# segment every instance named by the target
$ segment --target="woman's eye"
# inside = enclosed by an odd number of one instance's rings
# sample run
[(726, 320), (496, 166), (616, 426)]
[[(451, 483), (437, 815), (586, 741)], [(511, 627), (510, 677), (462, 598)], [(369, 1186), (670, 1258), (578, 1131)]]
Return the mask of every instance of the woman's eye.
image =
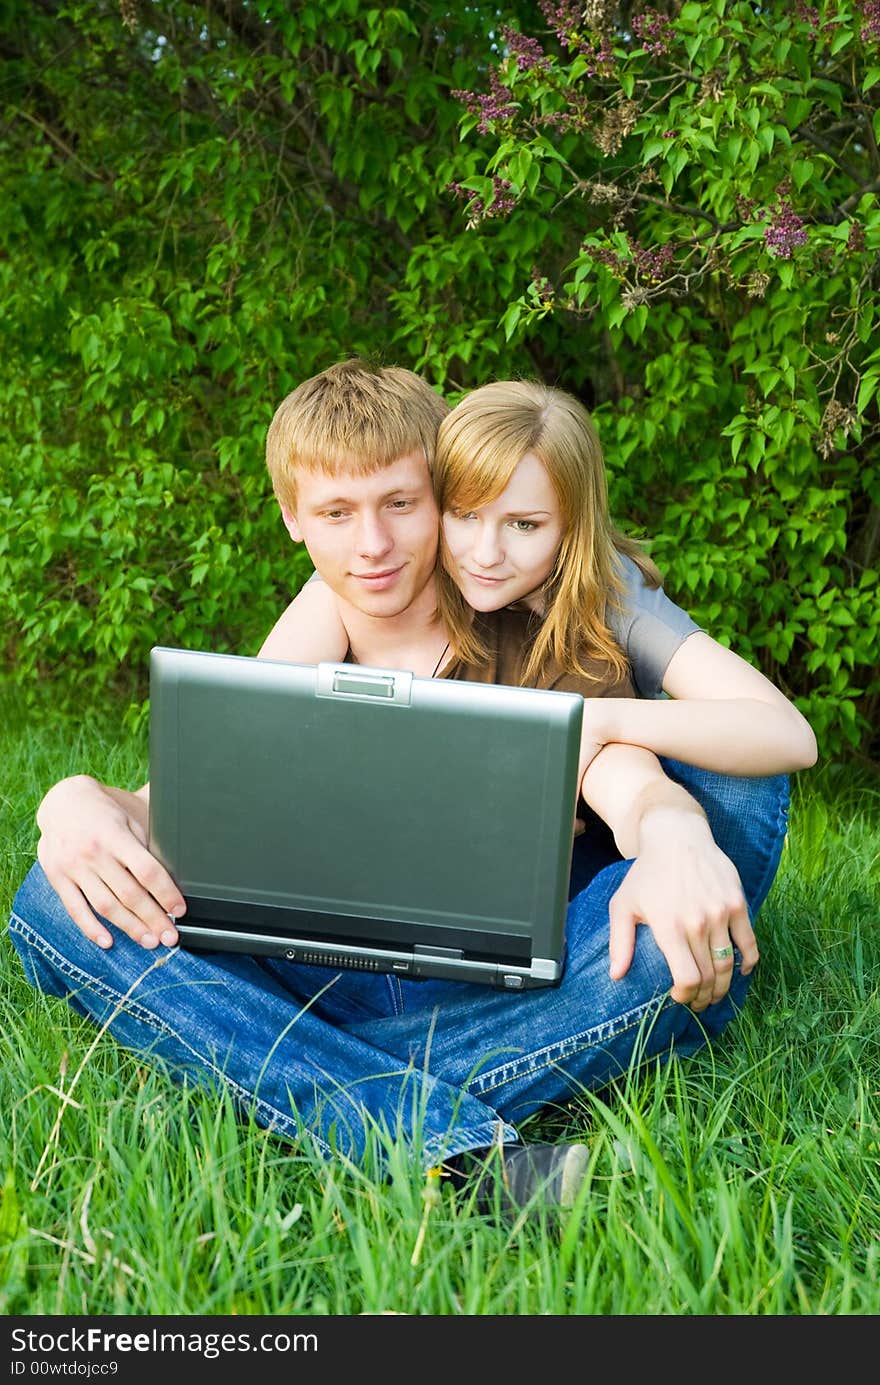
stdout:
[(527, 520), (513, 520), (512, 525), (516, 532), (523, 533), (527, 533), (533, 531), (538, 527), (536, 522)]

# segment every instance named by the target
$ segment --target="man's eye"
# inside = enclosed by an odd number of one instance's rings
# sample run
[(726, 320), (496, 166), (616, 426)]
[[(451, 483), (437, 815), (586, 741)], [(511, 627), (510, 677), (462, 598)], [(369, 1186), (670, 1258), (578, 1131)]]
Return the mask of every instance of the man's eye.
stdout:
[(455, 520), (472, 520), (476, 518), (476, 513), (472, 511), (466, 512), (457, 509), (453, 509), (450, 513)]
[(390, 503), (390, 508), (400, 510), (410, 508), (413, 502), (409, 500), (396, 500), (391, 502)]
[(333, 510), (331, 511), (325, 512), (325, 518), (332, 520), (343, 518), (347, 512), (340, 510)]

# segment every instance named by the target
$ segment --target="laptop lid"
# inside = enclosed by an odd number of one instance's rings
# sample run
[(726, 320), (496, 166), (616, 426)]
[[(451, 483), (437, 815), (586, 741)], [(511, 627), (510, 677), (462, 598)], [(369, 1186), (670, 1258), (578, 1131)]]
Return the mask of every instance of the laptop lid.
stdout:
[(408, 672), (343, 664), (297, 665), (249, 657), (156, 647), (150, 660), (150, 847), (176, 880), (188, 904), (178, 928), (183, 946), (265, 953), (313, 964), (397, 973), (407, 977), (441, 976), (515, 989), (554, 984), (561, 978), (583, 701), (577, 694), (417, 677)]

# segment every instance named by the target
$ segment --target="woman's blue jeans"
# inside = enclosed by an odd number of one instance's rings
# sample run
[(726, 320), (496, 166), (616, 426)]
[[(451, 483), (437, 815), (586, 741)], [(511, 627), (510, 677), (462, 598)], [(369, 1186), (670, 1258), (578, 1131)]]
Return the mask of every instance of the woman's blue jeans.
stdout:
[[(425, 1169), (460, 1151), (519, 1139), (516, 1128), (525, 1118), (582, 1090), (600, 1088), (642, 1061), (691, 1053), (722, 1032), (744, 1001), (749, 979), (740, 975), (738, 955), (729, 996), (697, 1015), (668, 997), (672, 976), (648, 926), (639, 926), (633, 963), (623, 980), (608, 978), (609, 902), (630, 865), (611, 850), (608, 865), (593, 857), (583, 874), (598, 870), (568, 904), (566, 967), (559, 987), (512, 993), (460, 982), (402, 980), (395, 976), (347, 972), (234, 953), (201, 953), (179, 948), (147, 952), (116, 930), (112, 949), (102, 950), (80, 933), (37, 863), (17, 891), (9, 928), (29, 981), (47, 994), (65, 997), (75, 1010), (108, 1030), (126, 1048), (167, 1066), (173, 1076), (227, 1089), (256, 1121), (290, 1140), (309, 1134), (322, 1152), (361, 1158), (372, 1131), (406, 1140)], [(704, 805), (717, 842), (738, 868), (753, 921), (775, 877), (786, 831), (789, 796), (788, 777), (749, 779), (720, 776), (669, 761), (663, 766)]]

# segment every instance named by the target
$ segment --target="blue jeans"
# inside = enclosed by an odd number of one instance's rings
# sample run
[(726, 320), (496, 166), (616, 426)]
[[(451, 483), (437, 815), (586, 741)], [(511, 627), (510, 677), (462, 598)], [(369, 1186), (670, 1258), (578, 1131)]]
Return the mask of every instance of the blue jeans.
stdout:
[[(624, 979), (608, 978), (608, 905), (631, 863), (618, 858), (605, 863), (568, 904), (566, 965), (560, 986), (516, 994), (458, 981), (405, 981), (397, 977), (311, 967), (272, 958), (161, 947), (150, 954), (116, 930), (113, 948), (101, 951), (75, 926), (37, 863), (15, 895), (10, 933), (30, 983), (106, 1028), (125, 1047), (168, 1067), (172, 1076), (231, 1091), (241, 1109), (285, 1138), (311, 1137), (321, 1152), (360, 1159), (373, 1132), (407, 1141), (425, 1169), (458, 1152), (519, 1139), (516, 1127), (525, 1118), (584, 1089), (598, 1089), (640, 1062), (691, 1053), (722, 1032), (744, 1001), (749, 979), (740, 975), (738, 955), (729, 995), (698, 1015), (670, 999), (671, 974), (648, 926), (638, 928), (634, 960)], [(753, 920), (775, 877), (786, 830), (789, 795), (788, 778), (747, 779), (719, 776), (668, 761), (664, 767), (702, 802), (718, 843), (737, 865)]]

